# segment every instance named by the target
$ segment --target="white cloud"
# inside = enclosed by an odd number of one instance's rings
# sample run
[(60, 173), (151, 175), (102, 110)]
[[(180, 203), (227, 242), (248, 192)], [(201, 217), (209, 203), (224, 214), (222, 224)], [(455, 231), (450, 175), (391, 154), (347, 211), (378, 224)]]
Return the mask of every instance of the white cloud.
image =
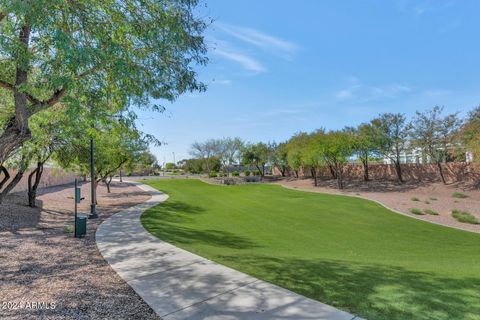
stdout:
[(252, 28), (236, 26), (219, 23), (217, 25), (219, 29), (238, 39), (255, 46), (264, 49), (276, 52), (276, 53), (286, 55), (289, 57), (295, 53), (298, 49), (298, 47), (295, 43), (287, 41), (259, 31)]
[(408, 13), (412, 13), (416, 16), (421, 16), (429, 12), (445, 10), (455, 5), (455, 1), (451, 0), (425, 0), (421, 1), (417, 0), (397, 0), (397, 8), (402, 12)]
[(228, 86), (232, 84), (232, 81), (229, 79), (217, 79), (212, 82), (215, 84)]
[(413, 89), (409, 86), (398, 84), (376, 85), (377, 86), (366, 85), (362, 84), (356, 77), (353, 81), (347, 81), (351, 83), (347, 88), (341, 89), (334, 94), (334, 97), (338, 100), (354, 100), (360, 102), (364, 102), (376, 100), (386, 99), (390, 99), (398, 97), (402, 95), (410, 93)]
[(341, 100), (344, 99), (350, 98), (352, 95), (352, 91), (349, 89), (346, 89), (338, 91), (335, 95), (336, 98)]
[(240, 52), (229, 49), (217, 48), (214, 52), (218, 55), (224, 58), (238, 63), (248, 70), (253, 71), (258, 73), (266, 71), (266, 68), (258, 61), (252, 57)]

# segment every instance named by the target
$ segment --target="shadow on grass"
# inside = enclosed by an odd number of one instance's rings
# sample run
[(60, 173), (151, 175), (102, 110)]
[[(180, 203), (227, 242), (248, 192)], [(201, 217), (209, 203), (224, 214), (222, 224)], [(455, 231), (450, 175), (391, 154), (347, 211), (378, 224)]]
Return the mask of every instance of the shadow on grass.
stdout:
[(316, 261), (304, 259), (277, 258), (261, 256), (220, 256), (221, 261), (264, 280), (271, 282), (301, 294), (371, 320), (378, 319), (480, 319), (480, 278), (461, 278), (445, 277), (430, 273), (410, 271), (404, 268), (352, 263), (332, 260), (324, 260)]
[(199, 206), (193, 206), (181, 201), (168, 200), (168, 201), (146, 211), (141, 218), (141, 222), (148, 231), (160, 239), (173, 244), (187, 244), (200, 242), (211, 246), (238, 249), (246, 249), (258, 247), (260, 246), (248, 239), (228, 232), (216, 230), (204, 230), (183, 226), (194, 219), (194, 215), (203, 213), (206, 210)]

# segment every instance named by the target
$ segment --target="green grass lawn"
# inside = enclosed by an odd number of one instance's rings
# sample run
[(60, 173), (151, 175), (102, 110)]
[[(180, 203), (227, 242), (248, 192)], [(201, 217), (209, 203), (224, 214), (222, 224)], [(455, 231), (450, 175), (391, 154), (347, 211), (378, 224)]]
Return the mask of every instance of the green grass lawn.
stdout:
[(146, 229), (161, 239), (202, 256), (304, 295), (369, 319), (480, 319), (480, 235), (452, 229), (420, 221), (394, 213), (373, 202), (351, 197), (304, 192), (286, 189), (276, 185), (263, 184), (234, 186), (214, 186), (195, 180), (153, 180), (145, 182), (170, 195), (169, 200), (147, 211), (141, 219)]

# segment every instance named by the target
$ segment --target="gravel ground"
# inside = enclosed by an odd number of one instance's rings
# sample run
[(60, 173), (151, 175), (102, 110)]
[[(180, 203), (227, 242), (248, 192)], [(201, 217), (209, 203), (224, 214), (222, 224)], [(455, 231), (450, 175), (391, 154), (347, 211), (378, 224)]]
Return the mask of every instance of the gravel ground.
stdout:
[[(288, 178), (276, 182), (287, 187), (303, 190), (326, 193), (339, 194), (355, 195), (378, 201), (391, 208), (401, 212), (420, 219), (434, 222), (449, 226), (480, 233), (480, 225), (475, 225), (459, 222), (451, 216), (452, 209), (466, 210), (473, 214), (480, 222), (480, 190), (473, 185), (465, 184), (456, 184), (444, 185), (441, 183), (428, 183), (410, 182), (400, 185), (392, 181), (384, 181), (380, 182), (372, 181), (365, 183), (362, 181), (347, 181), (345, 190), (343, 192), (336, 189), (335, 181), (331, 180), (325, 181), (319, 181), (319, 186), (315, 187), (312, 179), (294, 179)], [(417, 208), (422, 210), (429, 209), (436, 211), (440, 215), (414, 215), (409, 212), (413, 208)], [(469, 197), (462, 199), (452, 197), (453, 192), (461, 192)], [(420, 201), (412, 201), (415, 197)]]
[[(98, 207), (99, 219), (88, 221), (86, 238), (76, 239), (64, 229), (66, 225), (73, 225), (73, 185), (54, 187), (42, 190), (37, 203), (43, 209), (33, 209), (25, 206), (26, 198), (25, 194), (15, 194), (8, 197), (0, 207), (0, 301), (0, 319), (159, 319), (154, 312), (110, 267), (99, 253), (95, 244), (95, 230), (100, 223), (114, 213), (147, 200), (150, 196), (134, 186), (124, 183), (112, 182), (112, 194), (106, 194), (106, 189), (102, 184), (98, 188)], [(87, 213), (89, 209), (88, 184), (82, 184), (82, 195), (87, 197), (78, 208), (80, 212)]]

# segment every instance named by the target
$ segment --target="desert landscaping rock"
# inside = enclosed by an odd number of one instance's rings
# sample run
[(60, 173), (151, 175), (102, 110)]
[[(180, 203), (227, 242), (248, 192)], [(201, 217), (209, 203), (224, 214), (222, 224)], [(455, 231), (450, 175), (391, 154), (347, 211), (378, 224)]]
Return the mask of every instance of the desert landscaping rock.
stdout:
[[(42, 207), (33, 209), (25, 206), (26, 194), (13, 194), (6, 199), (6, 206), (0, 206), (0, 259), (1, 263), (0, 282), (1, 302), (10, 302), (16, 304), (17, 308), (0, 310), (0, 319), (159, 319), (156, 314), (135, 292), (128, 284), (115, 273), (99, 253), (95, 244), (95, 232), (99, 224), (113, 213), (143, 202), (149, 199), (149, 195), (136, 187), (125, 183), (112, 183), (112, 194), (107, 194), (103, 184), (98, 187), (98, 203), (99, 220), (88, 220), (86, 238), (76, 239), (70, 234), (64, 232), (64, 226), (73, 224), (73, 185), (54, 187), (41, 190), (38, 203)], [(89, 184), (82, 184), (82, 194), (88, 198), (80, 204), (80, 212), (87, 213), (89, 209)], [(34, 302), (45, 303), (50, 307), (54, 305), (55, 309), (27, 309), (25, 304)], [(12, 220), (16, 226), (11, 227)]]

